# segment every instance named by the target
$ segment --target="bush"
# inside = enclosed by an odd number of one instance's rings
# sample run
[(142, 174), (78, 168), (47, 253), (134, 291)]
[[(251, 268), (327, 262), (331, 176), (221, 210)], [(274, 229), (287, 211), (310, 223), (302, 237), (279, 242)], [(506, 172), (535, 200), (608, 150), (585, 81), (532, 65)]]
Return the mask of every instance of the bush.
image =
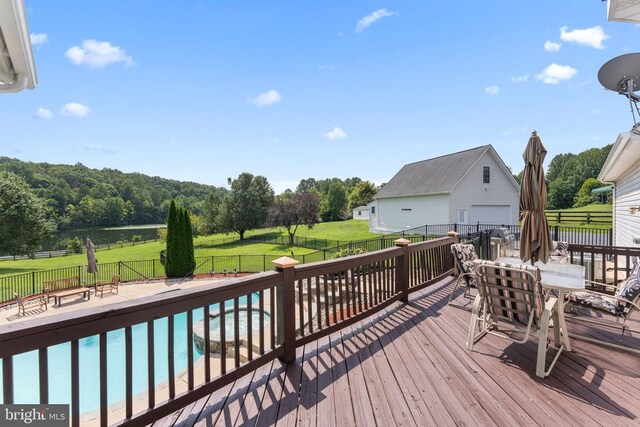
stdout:
[(339, 258), (366, 253), (366, 252), (367, 251), (360, 247), (345, 247), (345, 248), (338, 250), (340, 251), (335, 252), (332, 258)]
[(81, 240), (77, 237), (74, 238), (67, 241), (66, 249), (68, 253), (79, 254), (83, 252), (82, 248), (82, 244)]
[(142, 239), (141, 235), (133, 235), (132, 238), (132, 242), (136, 243), (137, 242), (141, 242), (142, 240)]

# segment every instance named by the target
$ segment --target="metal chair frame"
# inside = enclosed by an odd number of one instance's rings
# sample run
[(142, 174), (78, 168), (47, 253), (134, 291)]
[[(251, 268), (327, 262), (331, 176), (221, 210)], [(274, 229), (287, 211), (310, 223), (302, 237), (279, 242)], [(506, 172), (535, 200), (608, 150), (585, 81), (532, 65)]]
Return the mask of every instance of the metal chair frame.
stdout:
[[(534, 274), (524, 266), (516, 267), (489, 261), (477, 260), (476, 265), (476, 275), (478, 283), (478, 292), (473, 305), (472, 314), (467, 343), (468, 350), (472, 351), (474, 344), (487, 334), (491, 334), (510, 341), (521, 344), (527, 342), (531, 334), (537, 335), (539, 340), (537, 352), (536, 367), (536, 376), (543, 378), (549, 375), (562, 352), (566, 349), (569, 343), (566, 326), (558, 312), (558, 299), (552, 296), (544, 303), (545, 296), (541, 287), (539, 270)], [(546, 356), (549, 345), (549, 333), (550, 321), (553, 317), (554, 325), (560, 328), (560, 333), (555, 335), (561, 339), (557, 351), (547, 370), (546, 366)], [(505, 320), (512, 324), (513, 329), (497, 330), (499, 320)], [(503, 332), (516, 332), (524, 334), (523, 339), (516, 339)], [(536, 298), (540, 298), (544, 307), (541, 314), (536, 307)], [(521, 288), (512, 286), (518, 282), (526, 282), (528, 286)], [(524, 329), (514, 324), (519, 322), (527, 325)], [(526, 323), (518, 318), (527, 316)], [(534, 320), (538, 330), (533, 332)], [(523, 311), (518, 305), (525, 308)]]

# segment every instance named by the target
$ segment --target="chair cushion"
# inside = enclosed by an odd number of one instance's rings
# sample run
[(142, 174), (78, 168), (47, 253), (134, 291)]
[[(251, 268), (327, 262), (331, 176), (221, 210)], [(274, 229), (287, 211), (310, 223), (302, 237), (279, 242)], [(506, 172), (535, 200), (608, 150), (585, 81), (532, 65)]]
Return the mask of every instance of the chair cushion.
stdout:
[(604, 294), (597, 294), (589, 292), (572, 292), (569, 296), (569, 300), (574, 303), (587, 307), (608, 312), (614, 315), (618, 315), (620, 312), (620, 306), (615, 298)]
[(470, 244), (457, 243), (452, 245), (451, 249), (456, 259), (457, 264), (461, 274), (466, 274), (465, 280), (470, 287), (477, 287), (477, 281), (475, 275), (475, 271), (474, 260), (478, 259), (474, 246)]
[(553, 251), (548, 255), (551, 257), (567, 257), (569, 256), (568, 247), (568, 243), (566, 242), (559, 241), (557, 242), (553, 242)]
[[(621, 283), (616, 292), (616, 296), (623, 298), (630, 301), (635, 301), (640, 294), (640, 261), (637, 261), (633, 267), (628, 277)], [(621, 311), (626, 314), (631, 309), (630, 305), (619, 301)]]

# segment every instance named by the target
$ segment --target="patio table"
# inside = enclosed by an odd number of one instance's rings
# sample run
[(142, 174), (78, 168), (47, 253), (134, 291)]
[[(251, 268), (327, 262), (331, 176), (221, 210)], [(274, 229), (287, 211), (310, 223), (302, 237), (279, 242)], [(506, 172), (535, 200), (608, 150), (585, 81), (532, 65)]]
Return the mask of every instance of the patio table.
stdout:
[[(566, 292), (585, 290), (585, 269), (583, 265), (569, 264), (557, 264), (549, 263), (545, 264), (539, 261), (533, 265), (539, 267), (541, 275), (541, 283), (544, 288), (558, 291), (558, 311), (559, 323), (558, 327), (554, 327), (554, 339), (557, 347), (560, 343), (560, 327), (568, 334), (564, 315), (565, 297)], [(512, 257), (501, 257), (496, 260), (497, 262), (511, 264), (524, 264), (520, 258)], [(567, 351), (571, 351), (570, 343), (567, 339)]]

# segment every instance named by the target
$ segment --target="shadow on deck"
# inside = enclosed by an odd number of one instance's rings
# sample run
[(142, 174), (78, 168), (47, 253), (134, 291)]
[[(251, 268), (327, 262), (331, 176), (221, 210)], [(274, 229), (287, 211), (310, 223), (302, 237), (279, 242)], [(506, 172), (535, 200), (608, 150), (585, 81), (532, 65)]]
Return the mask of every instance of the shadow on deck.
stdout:
[[(528, 424), (551, 425), (638, 425), (640, 421), (640, 357), (572, 339), (573, 352), (563, 354), (549, 377), (543, 380), (535, 376), (536, 341), (532, 339), (525, 345), (512, 344), (491, 335), (478, 342), (471, 353), (465, 349), (472, 301), (459, 295), (452, 306), (446, 306), (453, 279), (448, 279), (411, 295), (408, 305), (397, 304), (361, 322), (298, 349), (296, 361), (284, 365), (277, 359), (229, 385), (157, 422), (153, 426), (228, 425), (336, 425), (517, 425)], [(581, 327), (571, 322), (568, 329), (575, 331)]]

